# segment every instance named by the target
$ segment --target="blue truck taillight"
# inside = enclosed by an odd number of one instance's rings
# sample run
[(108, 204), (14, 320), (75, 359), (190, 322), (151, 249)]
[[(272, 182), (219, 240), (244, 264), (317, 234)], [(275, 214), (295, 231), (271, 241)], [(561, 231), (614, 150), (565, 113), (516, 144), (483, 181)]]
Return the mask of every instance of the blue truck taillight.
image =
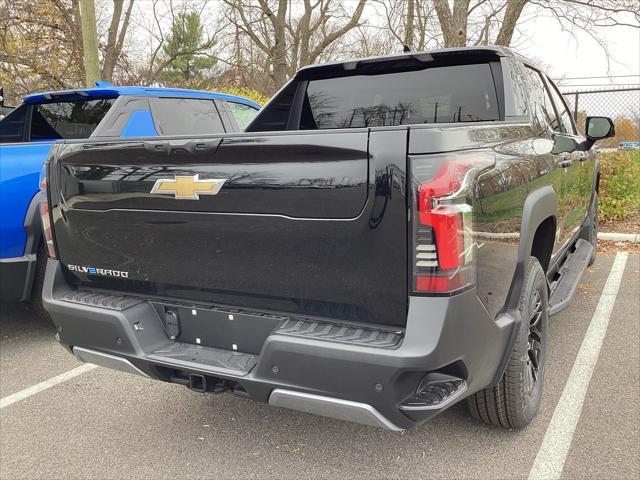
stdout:
[(42, 169), (39, 182), (40, 188), (39, 206), (43, 236), (47, 250), (48, 256), (51, 258), (57, 258), (57, 256), (53, 239), (51, 216), (48, 198), (47, 179), (47, 163), (45, 163)]
[(494, 165), (494, 157), (491, 152), (481, 151), (467, 151), (442, 154), (410, 156), (412, 176), (411, 180), (415, 194), (412, 211), (413, 236), (412, 241), (412, 273), (413, 291), (420, 293), (452, 293), (472, 286), (475, 282), (475, 272), (473, 232), (473, 202), (475, 179), (479, 173)]

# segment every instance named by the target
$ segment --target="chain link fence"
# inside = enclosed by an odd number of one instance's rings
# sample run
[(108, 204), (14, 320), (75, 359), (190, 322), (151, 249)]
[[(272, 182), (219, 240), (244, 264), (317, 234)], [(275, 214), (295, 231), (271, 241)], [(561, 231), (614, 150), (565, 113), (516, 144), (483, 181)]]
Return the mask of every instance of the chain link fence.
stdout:
[(584, 134), (585, 121), (587, 116), (607, 116), (614, 120), (616, 131), (616, 136), (597, 143), (600, 148), (619, 148), (622, 142), (640, 142), (640, 86), (594, 90), (570, 91), (562, 92), (577, 123), (578, 130)]

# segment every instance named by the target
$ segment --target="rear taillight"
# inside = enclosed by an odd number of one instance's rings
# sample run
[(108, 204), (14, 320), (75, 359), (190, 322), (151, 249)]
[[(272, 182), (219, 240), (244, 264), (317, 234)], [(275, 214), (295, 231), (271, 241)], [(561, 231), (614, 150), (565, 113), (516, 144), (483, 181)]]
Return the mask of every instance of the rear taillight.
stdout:
[(413, 290), (417, 292), (436, 293), (450, 293), (467, 288), (475, 283), (474, 248), (472, 239), (473, 225), (472, 211), (474, 179), (476, 175), (493, 164), (493, 156), (486, 152), (470, 151), (451, 154), (440, 154), (411, 157), (412, 180), (416, 197), (413, 207)]
[(45, 241), (48, 255), (51, 258), (57, 258), (53, 238), (50, 209), (48, 200), (47, 181), (47, 166), (46, 162), (42, 169), (39, 182), (40, 186), (40, 193), (39, 206), (43, 236)]

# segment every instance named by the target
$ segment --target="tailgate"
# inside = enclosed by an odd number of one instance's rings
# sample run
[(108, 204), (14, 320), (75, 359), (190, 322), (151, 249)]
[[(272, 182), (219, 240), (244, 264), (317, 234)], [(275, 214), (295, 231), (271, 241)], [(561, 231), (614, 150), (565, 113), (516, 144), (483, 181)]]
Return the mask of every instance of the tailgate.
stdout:
[(407, 286), (405, 172), (407, 130), (369, 132), (359, 129), (346, 131), (273, 134), (243, 134), (220, 137), (73, 143), (58, 145), (50, 176), (55, 236), (60, 259), (67, 268), (67, 278), (73, 282), (137, 293), (240, 307), (396, 325), (405, 324)]

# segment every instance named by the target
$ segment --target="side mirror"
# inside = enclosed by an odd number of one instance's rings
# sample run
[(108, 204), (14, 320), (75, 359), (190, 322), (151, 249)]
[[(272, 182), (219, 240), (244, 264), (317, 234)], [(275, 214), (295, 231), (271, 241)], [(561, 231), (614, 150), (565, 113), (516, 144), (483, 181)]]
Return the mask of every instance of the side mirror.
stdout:
[(586, 123), (585, 130), (587, 138), (592, 142), (615, 136), (615, 127), (613, 121), (607, 117), (597, 117), (586, 117)]

